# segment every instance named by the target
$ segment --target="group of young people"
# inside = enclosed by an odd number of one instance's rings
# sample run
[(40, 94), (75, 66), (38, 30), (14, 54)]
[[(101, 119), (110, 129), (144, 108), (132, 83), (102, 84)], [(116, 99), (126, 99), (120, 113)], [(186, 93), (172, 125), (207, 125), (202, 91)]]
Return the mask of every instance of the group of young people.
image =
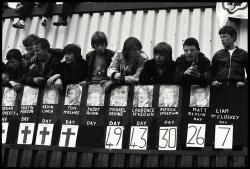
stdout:
[(123, 84), (141, 84), (145, 85), (152, 84), (170, 84), (185, 85), (196, 84), (202, 86), (212, 85), (217, 87), (226, 84), (232, 83), (239, 87), (243, 86), (248, 82), (244, 71), (248, 72), (248, 52), (234, 45), (237, 38), (237, 33), (234, 27), (230, 26), (225, 26), (218, 31), (224, 48), (216, 52), (212, 58), (212, 62), (201, 52), (198, 41), (194, 38), (188, 38), (184, 41), (183, 46), (184, 53), (174, 61), (172, 58), (172, 48), (167, 42), (161, 42), (156, 45), (153, 50), (153, 58), (149, 60), (147, 55), (142, 50), (142, 44), (136, 37), (130, 37), (125, 40), (122, 51), (118, 52), (107, 49), (108, 43), (106, 36), (103, 32), (98, 31), (93, 34), (91, 41), (91, 45), (94, 50), (86, 54), (86, 61), (81, 54), (81, 48), (75, 44), (68, 44), (63, 49), (52, 49), (47, 39), (39, 37), (33, 34), (26, 37), (22, 42), (27, 52), (23, 56), (18, 49), (11, 49), (7, 52), (6, 57), (7, 61), (6, 66), (2, 61), (2, 84), (13, 87), (16, 92), (20, 91), (23, 85), (27, 85), (35, 87), (40, 87), (45, 85), (52, 86), (58, 89), (62, 89), (69, 84), (79, 84), (86, 86), (91, 83), (99, 83), (104, 89), (107, 92), (115, 86)]

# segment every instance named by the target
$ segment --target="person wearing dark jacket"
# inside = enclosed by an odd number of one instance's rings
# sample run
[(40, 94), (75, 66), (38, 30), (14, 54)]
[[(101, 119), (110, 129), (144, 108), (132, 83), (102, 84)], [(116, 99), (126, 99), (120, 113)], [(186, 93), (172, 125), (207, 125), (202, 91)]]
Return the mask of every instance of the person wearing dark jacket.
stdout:
[(81, 53), (81, 48), (78, 46), (74, 44), (69, 44), (64, 47), (63, 51), (65, 59), (65, 61), (55, 66), (54, 75), (50, 77), (47, 81), (47, 85), (52, 85), (56, 88), (61, 89), (68, 84), (76, 84), (86, 80), (87, 74), (87, 65), (86, 61), (82, 58)]
[(184, 55), (182, 55), (176, 59), (176, 67), (175, 80), (177, 84), (182, 85), (189, 85), (194, 84), (202, 86), (206, 86), (210, 84), (211, 82), (211, 68), (209, 59), (202, 53), (200, 51), (199, 45), (197, 40), (194, 38), (188, 38), (183, 42)]
[(173, 84), (174, 82), (175, 68), (175, 63), (172, 59), (172, 47), (168, 44), (164, 42), (160, 42), (155, 46), (153, 51), (154, 55), (154, 58), (146, 61), (143, 69), (139, 77), (139, 83), (144, 84)]
[[(22, 43), (26, 51), (26, 52), (23, 56), (23, 60), (24, 58), (26, 62), (32, 62), (32, 63), (36, 62), (37, 58), (37, 56), (35, 56), (35, 52), (33, 46), (33, 42), (37, 40), (38, 39), (40, 38), (38, 36), (34, 34), (31, 34), (29, 35), (25, 38), (23, 39)], [(63, 58), (63, 51), (62, 49), (54, 48), (50, 48), (49, 51), (53, 57), (57, 57), (60, 60), (64, 59)]]
[(86, 60), (88, 65), (88, 72), (87, 79), (87, 83), (94, 82), (98, 82), (103, 83), (108, 80), (107, 74), (107, 70), (112, 60), (112, 58), (115, 53), (115, 52), (111, 50), (106, 48), (108, 44), (106, 36), (103, 32), (98, 31), (94, 33), (91, 40), (91, 45), (94, 50), (89, 52), (86, 56)]
[(5, 74), (7, 78), (3, 81), (3, 77), (2, 80), (4, 86), (13, 87), (14, 91), (17, 92), (21, 91), (22, 87), (26, 84), (26, 76), (29, 70), (28, 71), (28, 66), (24, 67), (23, 64), (21, 52), (17, 49), (11, 49), (7, 52), (6, 57), (7, 61), (6, 65), (6, 69)]
[(53, 57), (50, 52), (49, 54), (50, 45), (47, 39), (43, 38), (40, 38), (33, 43), (34, 46), (35, 54), (37, 57), (37, 61), (28, 68), (30, 69), (28, 73), (27, 78), (28, 85), (36, 87), (40, 87), (44, 85), (49, 77), (51, 77), (53, 73), (55, 66), (60, 63), (60, 61), (57, 57)]
[(212, 59), (212, 73), (213, 79), (212, 86), (219, 86), (223, 84), (223, 83), (228, 84), (234, 84), (237, 86), (235, 87), (240, 87), (244, 86), (247, 81), (245, 77), (245, 69), (247, 74), (248, 72), (248, 53), (244, 50), (238, 47), (234, 44), (237, 38), (237, 33), (234, 27), (230, 26), (225, 26), (219, 30), (219, 34), (224, 47), (225, 48), (220, 50), (215, 53)]

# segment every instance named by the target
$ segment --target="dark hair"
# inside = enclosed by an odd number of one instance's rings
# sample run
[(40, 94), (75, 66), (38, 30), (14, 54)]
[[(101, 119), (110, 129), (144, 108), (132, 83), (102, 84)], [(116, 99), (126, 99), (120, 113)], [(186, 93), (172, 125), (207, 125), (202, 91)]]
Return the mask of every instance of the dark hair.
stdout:
[(13, 58), (18, 61), (21, 62), (22, 60), (22, 55), (20, 51), (21, 50), (15, 49), (10, 49), (7, 53), (6, 55), (6, 59), (9, 60)]
[(235, 39), (233, 40), (236, 41), (237, 37), (237, 33), (235, 28), (232, 26), (228, 26), (230, 25), (222, 27), (219, 31), (219, 35), (224, 34), (228, 34)]
[(123, 46), (122, 53), (123, 54), (125, 58), (127, 58), (130, 50), (140, 50), (142, 49), (142, 45), (141, 43), (137, 38), (133, 37), (130, 37), (126, 39)]
[(104, 32), (98, 31), (96, 31), (93, 35), (91, 39), (91, 45), (93, 49), (94, 47), (94, 45), (100, 43), (105, 44), (106, 47), (108, 44), (106, 34), (105, 36)]
[(41, 44), (41, 48), (44, 49), (49, 49), (50, 48), (50, 44), (48, 40), (44, 38), (40, 38), (36, 40), (33, 42), (33, 45), (36, 45)]
[(74, 44), (70, 44), (66, 45), (63, 49), (63, 54), (68, 54), (73, 53), (74, 57), (78, 60), (82, 59), (81, 50), (81, 49), (78, 45)]
[(170, 44), (163, 42), (158, 43), (156, 46), (155, 46), (153, 50), (154, 56), (157, 54), (158, 54), (168, 57), (172, 60), (172, 49), (171, 45), (168, 45)]
[(27, 47), (28, 46), (32, 46), (34, 41), (35, 41), (40, 38), (38, 36), (34, 34), (31, 34), (27, 36), (22, 42), (23, 46)]
[(194, 45), (198, 50), (200, 50), (198, 41), (194, 38), (193, 37), (189, 37), (191, 38), (188, 38), (184, 41), (183, 46), (184, 48), (185, 45), (190, 46)]

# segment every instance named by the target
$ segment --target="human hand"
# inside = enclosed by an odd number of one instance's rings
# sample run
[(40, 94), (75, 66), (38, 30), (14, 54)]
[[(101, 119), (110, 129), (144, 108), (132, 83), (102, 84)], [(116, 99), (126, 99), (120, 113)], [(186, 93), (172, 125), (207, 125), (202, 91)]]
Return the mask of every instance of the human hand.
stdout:
[(42, 85), (44, 83), (45, 79), (42, 77), (35, 77), (33, 80), (33, 82), (37, 84), (38, 85)]
[(58, 74), (56, 74), (52, 76), (47, 80), (47, 85), (49, 86), (54, 84), (54, 82), (61, 76)]
[(243, 87), (245, 84), (244, 82), (237, 82), (236, 85), (237, 88)]
[(116, 80), (120, 80), (121, 78), (121, 73), (118, 73), (118, 72), (114, 74), (114, 79)]
[(213, 81), (211, 84), (212, 86), (217, 87), (221, 85), (222, 85), (222, 83), (218, 81)]
[(2, 83), (5, 84), (9, 82), (9, 77), (6, 73), (2, 73)]
[(78, 83), (85, 88), (86, 88), (89, 83), (90, 82), (84, 81)]
[(61, 79), (60, 78), (58, 79), (54, 82), (54, 87), (58, 89), (62, 89), (63, 88), (63, 84)]
[(188, 75), (195, 77), (196, 78), (200, 78), (200, 74), (197, 69), (198, 68), (192, 67), (191, 66), (190, 74)]
[(17, 92), (21, 91), (21, 90), (23, 86), (21, 83), (13, 82), (15, 81), (11, 81), (9, 82), (10, 84), (13, 88), (15, 92)]
[(101, 80), (100, 83), (101, 86), (105, 85), (106, 82), (108, 82), (108, 80)]
[(114, 81), (110, 80), (108, 81), (104, 84), (102, 86), (105, 92), (108, 92), (114, 84)]
[(34, 55), (31, 59), (31, 63), (35, 63), (37, 60), (37, 55)]

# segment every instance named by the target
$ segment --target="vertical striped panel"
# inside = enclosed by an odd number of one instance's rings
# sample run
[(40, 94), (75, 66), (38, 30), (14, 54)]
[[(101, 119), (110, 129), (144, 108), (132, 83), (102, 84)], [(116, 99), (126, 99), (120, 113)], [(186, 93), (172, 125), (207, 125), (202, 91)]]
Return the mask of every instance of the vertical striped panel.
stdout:
[[(79, 44), (82, 50), (82, 54), (85, 58), (86, 53), (92, 50), (91, 43), (91, 37), (96, 30), (102, 31), (107, 35), (108, 41), (108, 48), (115, 50), (121, 50), (124, 42), (128, 37), (133, 36), (139, 39), (143, 45), (143, 49), (151, 59), (153, 56), (153, 47), (159, 42), (164, 41), (170, 44), (173, 50), (173, 58), (174, 60), (184, 52), (182, 48), (184, 40), (189, 37), (194, 37), (199, 41), (201, 50), (210, 60), (215, 52), (223, 47), (222, 46), (218, 33), (219, 27), (215, 9), (213, 8), (207, 8), (203, 9), (199, 8), (193, 9), (177, 9), (145, 10), (117, 12), (111, 12), (75, 14), (68, 16), (68, 26), (64, 27), (63, 26), (57, 27), (51, 24), (58, 19), (58, 15), (54, 15), (48, 18), (47, 25), (46, 27), (41, 26), (41, 16), (29, 17), (26, 20), (25, 28), (20, 30), (13, 28), (12, 24), (19, 20), (18, 18), (10, 19), (7, 18), (2, 20), (2, 60), (5, 61), (5, 56), (8, 50), (14, 48), (19, 48), (23, 54), (25, 51), (22, 45), (22, 40), (28, 35), (32, 33), (48, 39), (52, 48), (63, 48), (66, 44), (73, 43)], [(248, 38), (248, 27), (247, 20), (241, 20), (236, 26), (238, 34), (238, 38), (235, 44), (246, 50), (247, 50)]]

